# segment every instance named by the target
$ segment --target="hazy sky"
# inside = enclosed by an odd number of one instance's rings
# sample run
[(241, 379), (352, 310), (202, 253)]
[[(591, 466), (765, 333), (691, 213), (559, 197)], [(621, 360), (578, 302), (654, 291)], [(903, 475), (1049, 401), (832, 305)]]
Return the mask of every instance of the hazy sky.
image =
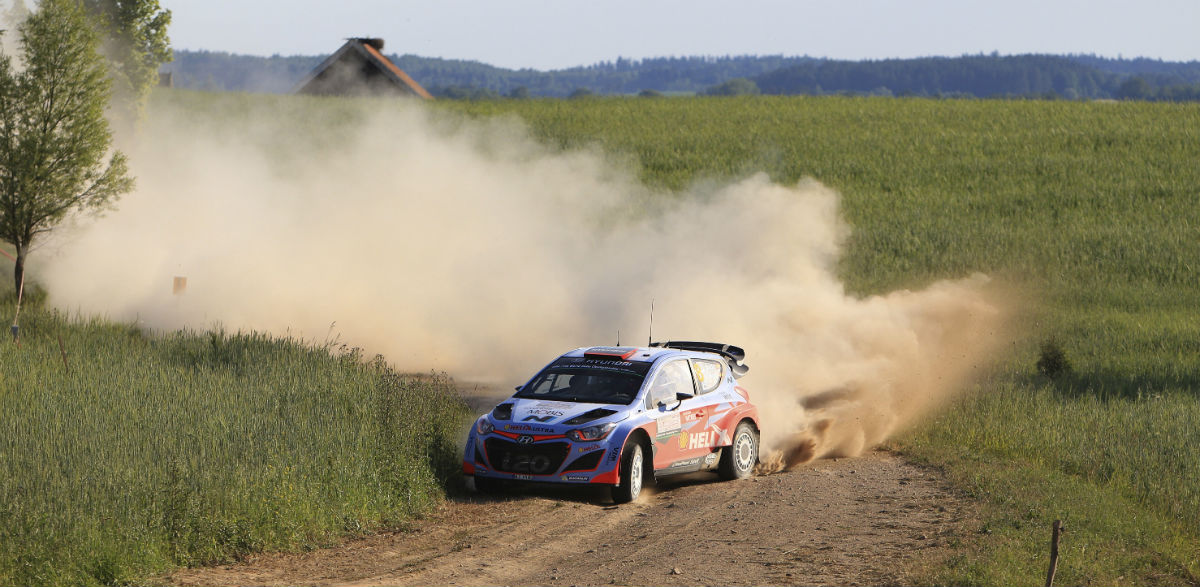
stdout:
[(159, 0), (174, 16), (170, 33), (174, 47), (260, 55), (327, 54), (335, 50), (346, 36), (374, 36), (386, 39), (386, 52), (474, 60), (510, 68), (556, 69), (614, 59), (693, 55), (785, 54), (850, 59), (927, 56), (955, 56), (967, 53), (1094, 53), (1106, 56), (1149, 57), (1177, 61), (1200, 60), (1200, 0), (674, 0), (437, 0), (409, 1), (367, 0)]

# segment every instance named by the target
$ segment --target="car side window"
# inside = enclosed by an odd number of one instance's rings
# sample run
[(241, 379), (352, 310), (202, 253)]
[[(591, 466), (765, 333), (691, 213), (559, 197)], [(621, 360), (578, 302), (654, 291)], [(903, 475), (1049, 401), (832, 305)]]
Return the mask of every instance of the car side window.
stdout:
[(723, 377), (723, 367), (721, 363), (722, 362), (702, 359), (691, 359), (692, 364), (693, 374), (698, 384), (700, 394), (706, 394), (716, 389), (720, 384)]
[(663, 365), (658, 372), (647, 394), (647, 409), (653, 409), (661, 402), (668, 404), (675, 402), (677, 393), (695, 394), (695, 389), (687, 359), (679, 359)]

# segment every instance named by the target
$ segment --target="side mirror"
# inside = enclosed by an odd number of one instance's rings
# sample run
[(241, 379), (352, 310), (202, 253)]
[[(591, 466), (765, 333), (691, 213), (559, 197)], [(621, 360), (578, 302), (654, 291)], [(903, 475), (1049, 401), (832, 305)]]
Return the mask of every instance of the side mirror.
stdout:
[(694, 397), (694, 395), (682, 392), (677, 392), (674, 399), (673, 406), (666, 408), (669, 404), (665, 399), (661, 399), (656, 403), (659, 407), (668, 409), (666, 411), (673, 411), (681, 407), (683, 401)]

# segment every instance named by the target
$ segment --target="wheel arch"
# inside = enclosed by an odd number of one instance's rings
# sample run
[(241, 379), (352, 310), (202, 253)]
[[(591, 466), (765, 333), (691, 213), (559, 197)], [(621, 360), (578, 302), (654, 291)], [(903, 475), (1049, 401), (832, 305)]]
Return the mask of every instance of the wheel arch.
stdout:
[(755, 433), (761, 435), (761, 429), (758, 423), (757, 417), (753, 417), (750, 415), (743, 415), (738, 421), (734, 428), (744, 422), (749, 423), (754, 429)]
[(635, 439), (643, 446), (643, 450), (652, 458), (654, 447), (649, 434), (644, 427), (639, 427), (632, 430), (626, 437), (625, 441), (622, 442), (621, 447), (622, 453), (625, 445), (629, 442), (630, 439)]
[(734, 430), (743, 423), (748, 423), (752, 428), (757, 438), (758, 449), (757, 447), (756, 462), (759, 463), (763, 463), (762, 438), (762, 433), (757, 418), (757, 413), (753, 414), (745, 414), (740, 418), (733, 428)]
[(722, 425), (726, 430), (733, 431), (740, 423), (748, 421), (753, 426), (756, 433), (761, 437), (762, 430), (759, 421), (759, 416), (757, 408), (750, 404), (745, 404), (735, 408), (722, 419)]
[(634, 440), (642, 446), (644, 457), (649, 466), (648, 473), (653, 476), (654, 470), (654, 454), (655, 448), (649, 433), (644, 426), (640, 426), (630, 431), (621, 444), (620, 453), (617, 460), (618, 466), (614, 469), (619, 472), (621, 464), (623, 461), (625, 446), (629, 444), (630, 440)]

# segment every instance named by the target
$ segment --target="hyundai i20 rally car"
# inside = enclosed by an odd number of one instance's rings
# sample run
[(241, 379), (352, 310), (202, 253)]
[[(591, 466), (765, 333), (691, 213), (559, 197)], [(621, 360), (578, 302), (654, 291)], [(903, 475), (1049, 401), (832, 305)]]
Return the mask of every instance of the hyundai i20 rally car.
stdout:
[(742, 348), (716, 343), (672, 341), (652, 344), (648, 347), (597, 347), (572, 350), (552, 361), (506, 400), (476, 421), (466, 441), (463, 470), (479, 492), (490, 492), (506, 481), (528, 481), (568, 484), (597, 484), (611, 486), (613, 501), (621, 503), (635, 500), (645, 484), (667, 475), (714, 470), (724, 479), (748, 478), (759, 458), (759, 429), (757, 408), (750, 403), (748, 392), (734, 383), (746, 370)]

